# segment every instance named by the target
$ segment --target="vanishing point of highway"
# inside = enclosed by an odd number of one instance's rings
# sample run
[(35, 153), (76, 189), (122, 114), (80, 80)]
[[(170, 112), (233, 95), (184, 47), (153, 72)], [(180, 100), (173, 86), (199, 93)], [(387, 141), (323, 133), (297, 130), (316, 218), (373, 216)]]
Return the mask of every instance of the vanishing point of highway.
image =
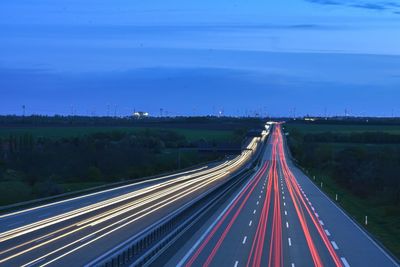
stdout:
[(225, 161), (149, 180), (9, 213), (0, 215), (0, 266), (230, 266), (234, 267), (243, 266), (398, 266), (400, 265), (356, 223), (332, 201), (304, 174), (293, 164), (286, 146), (281, 124), (277, 123), (261, 136), (250, 139), (242, 153)]

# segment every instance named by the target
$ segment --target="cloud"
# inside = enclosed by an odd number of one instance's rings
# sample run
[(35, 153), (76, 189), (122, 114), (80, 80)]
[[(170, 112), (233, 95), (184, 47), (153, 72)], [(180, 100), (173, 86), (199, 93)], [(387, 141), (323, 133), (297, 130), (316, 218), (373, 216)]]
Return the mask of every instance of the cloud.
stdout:
[(400, 12), (400, 3), (394, 2), (384, 2), (386, 1), (378, 2), (363, 1), (347, 0), (306, 0), (306, 1), (317, 4), (326, 5), (333, 5), (340, 6), (357, 8), (378, 11), (390, 11), (395, 14), (399, 14)]
[(354, 7), (367, 9), (376, 10), (384, 10), (389, 9), (387, 8), (389, 7), (384, 4), (379, 4), (367, 3), (363, 3), (361, 4), (354, 4), (350, 6)]

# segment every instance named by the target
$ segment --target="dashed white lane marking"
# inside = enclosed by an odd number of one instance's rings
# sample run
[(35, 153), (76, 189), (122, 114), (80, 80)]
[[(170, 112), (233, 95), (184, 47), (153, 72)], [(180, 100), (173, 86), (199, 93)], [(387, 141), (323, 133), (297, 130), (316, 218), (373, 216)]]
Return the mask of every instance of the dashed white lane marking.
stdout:
[(286, 205), (285, 201), (284, 203), (283, 203), (285, 207)]
[(258, 200), (256, 204), (259, 205), (259, 201)]
[(335, 241), (331, 241), (331, 243), (335, 250), (338, 250), (339, 248), (337, 245)]
[(289, 247), (290, 246), (292, 245), (291, 240), (291, 238), (288, 238)]
[(291, 267), (295, 267), (295, 264), (293, 263), (292, 262)]
[(177, 265), (179, 266), (183, 266), (183, 265), (194, 252), (194, 251), (206, 237), (220, 220), (227, 211), (239, 197), (240, 193), (244, 191), (247, 185), (249, 185), (250, 181), (251, 180), (249, 180), (231, 201), (221, 212), (217, 217), (209, 226), (203, 234), (197, 240), (193, 246), (192, 246), (178, 263)]
[(247, 239), (247, 237), (246, 235), (243, 239), (242, 244), (245, 244)]
[(315, 210), (315, 208), (313, 207), (311, 207), (314, 212)]
[(250, 227), (252, 224), (252, 220), (250, 220), (249, 225)]
[(282, 196), (283, 199), (285, 199), (285, 196)]
[(341, 256), (341, 260), (344, 266), (345, 267), (350, 267), (349, 263), (347, 262), (346, 258), (342, 257)]
[(234, 267), (237, 267), (239, 262), (237, 261), (235, 261)]
[(254, 210), (253, 213), (254, 215), (256, 212), (256, 210)]
[(318, 217), (319, 217), (318, 213), (315, 213), (315, 216)]
[(324, 224), (322, 220), (319, 220), (319, 222), (323, 227)]
[(326, 229), (325, 228), (325, 232), (327, 236), (330, 236), (330, 232)]
[(259, 195), (259, 198), (261, 198), (261, 195)]
[(286, 223), (286, 227), (289, 228), (289, 225), (287, 221)]
[(285, 210), (284, 212), (287, 217), (287, 211)]

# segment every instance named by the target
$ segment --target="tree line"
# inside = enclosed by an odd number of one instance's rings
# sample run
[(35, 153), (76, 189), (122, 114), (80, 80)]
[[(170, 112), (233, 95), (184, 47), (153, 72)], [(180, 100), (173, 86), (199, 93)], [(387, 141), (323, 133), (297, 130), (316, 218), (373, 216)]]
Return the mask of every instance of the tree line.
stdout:
[[(292, 154), (299, 162), (299, 164), (308, 169), (315, 169), (323, 173), (329, 174), (337, 183), (346, 188), (356, 195), (363, 198), (373, 198), (377, 199), (384, 204), (400, 207), (400, 145), (386, 145), (389, 144), (400, 144), (400, 135), (389, 134), (380, 132), (372, 133), (368, 132), (345, 134), (331, 132), (322, 134), (304, 134), (295, 128), (290, 131), (289, 144)], [(348, 143), (346, 146), (338, 143)]]
[(52, 138), (35, 136), (28, 132), (22, 135), (11, 135), (0, 138), (0, 182), (18, 181), (31, 189), (33, 197), (42, 197), (57, 194), (64, 192), (62, 184), (71, 183), (103, 183), (119, 181), (123, 179), (132, 179), (174, 170), (179, 167), (183, 168), (194, 164), (219, 158), (222, 155), (214, 153), (201, 154), (194, 150), (180, 152), (179, 149), (195, 148), (196, 144), (187, 140), (185, 136), (174, 131), (147, 129), (133, 132), (121, 131), (101, 132), (79, 136)]
[(305, 142), (319, 142), (342, 143), (350, 143), (371, 144), (400, 144), (400, 134), (393, 134), (385, 132), (361, 132), (341, 133), (323, 132), (325, 133), (309, 134), (305, 134), (303, 138)]

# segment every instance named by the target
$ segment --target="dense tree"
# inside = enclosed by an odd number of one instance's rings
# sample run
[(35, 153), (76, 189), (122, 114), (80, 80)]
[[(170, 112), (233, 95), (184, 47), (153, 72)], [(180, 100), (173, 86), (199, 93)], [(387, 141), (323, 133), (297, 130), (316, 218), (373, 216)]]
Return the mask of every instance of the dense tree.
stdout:
[[(332, 178), (355, 194), (361, 197), (366, 198), (374, 197), (383, 203), (400, 205), (400, 149), (397, 145), (400, 140), (400, 135), (389, 134), (378, 132), (366, 132), (345, 134), (339, 133), (329, 132), (321, 134), (309, 134), (303, 135), (297, 130), (290, 132), (289, 145), (293, 155), (303, 167), (324, 171), (331, 174)], [(383, 144), (381, 145), (371, 145), (369, 144)], [(343, 143), (348, 145), (342, 146)], [(389, 143), (393, 145), (385, 145)]]

